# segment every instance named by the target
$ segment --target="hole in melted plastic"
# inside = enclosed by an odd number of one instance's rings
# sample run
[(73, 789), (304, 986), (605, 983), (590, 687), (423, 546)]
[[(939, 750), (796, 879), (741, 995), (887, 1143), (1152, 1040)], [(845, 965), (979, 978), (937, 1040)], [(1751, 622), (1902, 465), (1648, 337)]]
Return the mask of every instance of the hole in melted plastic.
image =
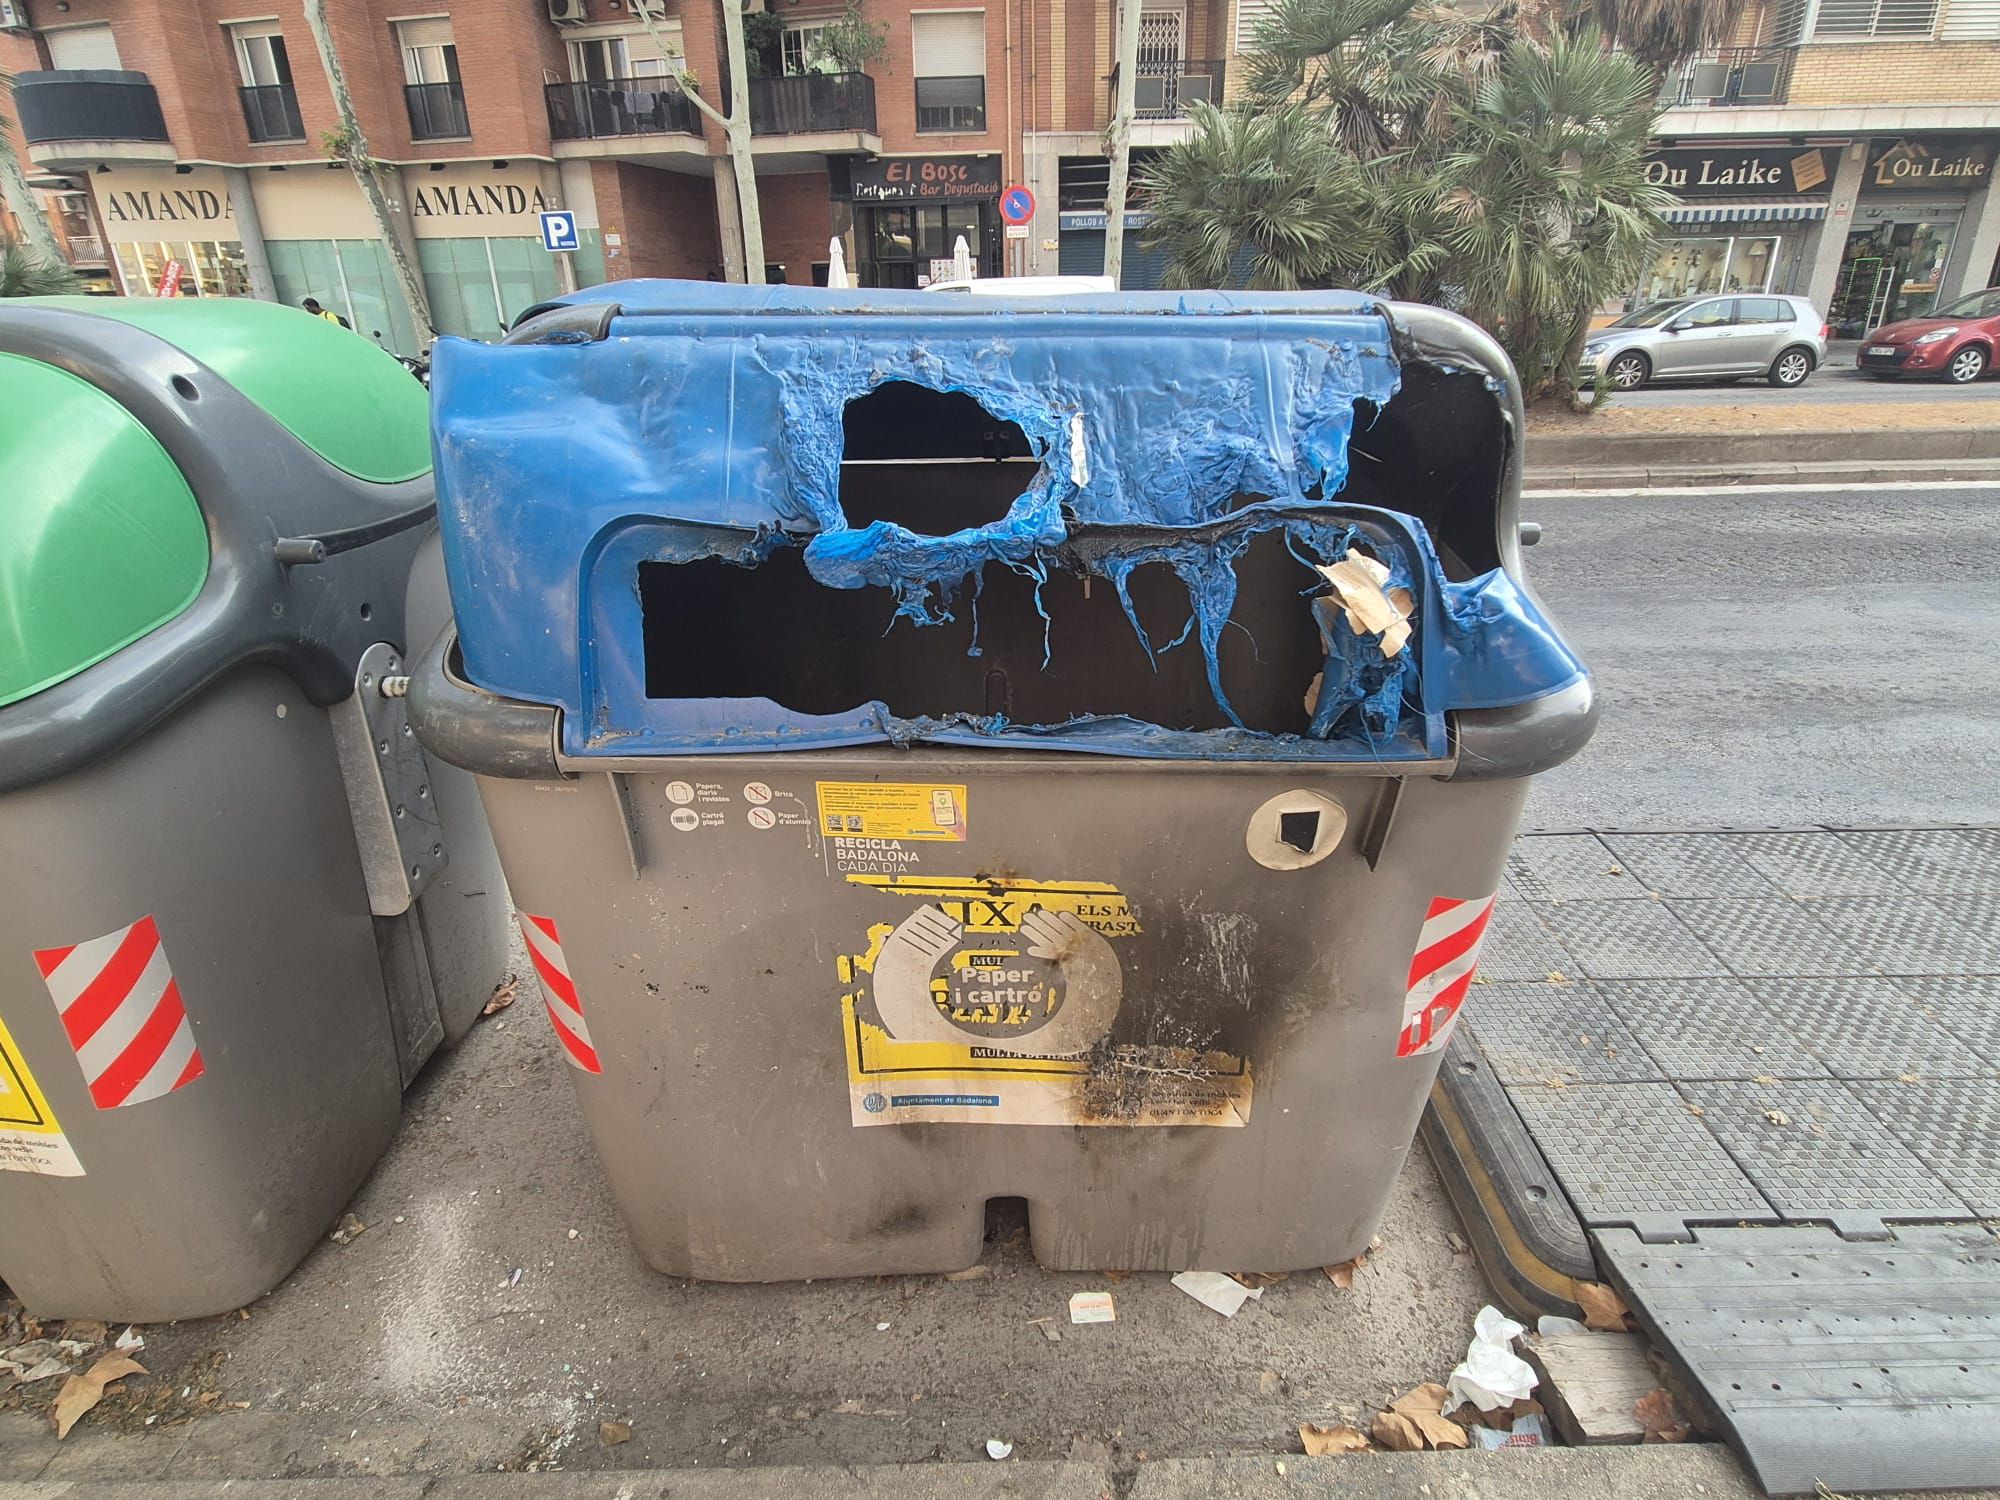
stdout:
[[(768, 699), (798, 714), (843, 715), (880, 700), (898, 717), (1002, 713), (1015, 725), (1056, 725), (1084, 715), (1120, 715), (1177, 730), (1220, 730), (1230, 723), (1212, 696), (1200, 643), (1191, 635), (1169, 648), (1189, 625), (1191, 606), (1187, 586), (1166, 564), (1142, 564), (1127, 580), (1134, 611), (1156, 653), (1150, 661), (1108, 580), (1055, 571), (1042, 584), (1000, 564), (987, 564), (976, 599), (969, 583), (954, 595), (946, 624), (921, 627), (893, 618), (896, 603), (884, 588), (831, 589), (811, 579), (798, 548), (782, 547), (754, 568), (718, 560), (638, 565), (647, 697), (658, 699)], [(1304, 689), (1325, 664), (1318, 631), (1300, 593), (1313, 579), (1275, 531), (1253, 539), (1235, 565), (1238, 592), (1218, 649), (1223, 688), (1247, 727), (1273, 733), (1305, 733)]]
[(1311, 853), (1317, 840), (1320, 820), (1320, 814), (1316, 811), (1283, 811), (1279, 816), (1279, 836), (1281, 841), (1302, 853)]
[(960, 392), (939, 392), (909, 382), (890, 381), (848, 403), (844, 410), (840, 503), (850, 528), (859, 530), (876, 521), (892, 522), (920, 535), (940, 536), (999, 520), (1033, 481), (1040, 465), (1023, 430), (1016, 423), (995, 416), (973, 397)]

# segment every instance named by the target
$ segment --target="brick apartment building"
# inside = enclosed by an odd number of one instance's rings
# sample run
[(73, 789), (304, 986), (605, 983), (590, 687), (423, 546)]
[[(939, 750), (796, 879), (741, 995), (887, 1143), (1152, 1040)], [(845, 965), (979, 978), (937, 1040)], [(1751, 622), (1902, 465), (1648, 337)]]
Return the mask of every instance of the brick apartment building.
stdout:
[(1768, 0), (1747, 10), (1729, 47), (1685, 64), (1667, 83), (1653, 167), (1680, 199), (1672, 230), (1635, 292), (1635, 300), (1730, 290), (1804, 294), (1828, 316), (1837, 336), (1854, 337), (1880, 322), (1921, 313), (1966, 291), (2000, 283), (2000, 189), (1996, 189), (1996, 157), (2000, 157), (2000, 0)]
[[(331, 28), (373, 156), (385, 164), (400, 237), (421, 269), (440, 328), (489, 338), (524, 307), (575, 283), (636, 276), (739, 277), (744, 258), (723, 134), (681, 92), (728, 97), (716, 0), (327, 0)], [(1683, 201), (1636, 298), (1731, 288), (1808, 293), (1844, 330), (2000, 280), (2000, 194), (1992, 189), (2000, 129), (2000, 0), (1769, 0), (1748, 10), (1731, 45), (1670, 77), (1654, 168)], [(887, 30), (879, 56), (850, 67), (823, 44), (844, 0), (747, 0), (753, 145), (768, 280), (822, 281), (834, 237), (860, 285), (921, 286), (964, 235), (984, 275), (1096, 271), (1102, 265), (1107, 167), (1102, 142), (1114, 95), (1114, 0), (859, 0), (862, 16)], [(153, 295), (175, 263), (182, 293), (314, 296), (400, 348), (414, 345), (383, 248), (351, 174), (325, 157), (334, 106), (297, 0), (0, 0), (0, 68), (13, 73), (26, 162), (76, 261), (111, 290)], [(1186, 132), (1190, 102), (1224, 97), (1232, 62), (1270, 0), (1144, 0), (1134, 92), (1139, 160)], [(568, 258), (541, 249), (536, 212), (557, 206), (575, 214), (583, 244)], [(997, 201), (1011, 182), (1030, 186), (1037, 206), (1024, 234), (1004, 231)], [(1127, 236), (1126, 284), (1155, 283), (1158, 260)], [(663, 54), (635, 9), (652, 3)]]
[[(633, 276), (740, 277), (743, 251), (724, 135), (682, 96), (682, 78), (711, 98), (727, 98), (719, 8), (710, 0), (652, 0), (664, 57), (630, 0), (328, 0), (330, 29), (372, 154), (384, 167), (400, 239), (420, 267), (439, 328), (489, 338), (523, 308), (566, 285)], [(414, 347), (386, 254), (352, 175), (326, 158), (335, 105), (297, 0), (0, 0), (0, 68), (15, 74), (15, 109), (30, 177), (78, 266), (107, 291), (155, 295), (175, 265), (180, 293), (318, 299), (398, 348)], [(856, 71), (827, 56), (815, 34), (842, 13), (838, 0), (754, 0), (749, 89), (767, 280), (823, 282), (834, 236), (861, 285), (919, 286), (964, 235), (984, 274), (1048, 272), (1101, 252), (1105, 127), (1113, 68), (1110, 0), (862, 0), (866, 19), (888, 27), (882, 55)], [(1221, 95), (1227, 0), (1162, 0), (1143, 20), (1138, 144), (1157, 144), (1191, 99)], [(1002, 188), (1021, 180), (1037, 189), (1038, 211), (1026, 239), (1005, 239), (997, 205)], [(558, 206), (576, 215), (583, 245), (566, 261), (541, 249), (536, 214)], [(1098, 209), (1097, 232), (1064, 225), (1075, 202)]]

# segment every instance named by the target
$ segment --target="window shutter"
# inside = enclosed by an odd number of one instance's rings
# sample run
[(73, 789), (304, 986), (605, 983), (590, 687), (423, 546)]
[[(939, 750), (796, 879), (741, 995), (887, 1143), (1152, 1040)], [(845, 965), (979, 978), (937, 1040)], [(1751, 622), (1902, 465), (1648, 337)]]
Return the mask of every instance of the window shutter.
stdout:
[(454, 46), (452, 26), (449, 16), (397, 22), (399, 44), (405, 48)]
[(45, 33), (53, 68), (58, 70), (81, 69), (120, 70), (122, 66), (110, 24), (101, 24), (51, 30)]
[(1256, 32), (1260, 24), (1269, 17), (1274, 7), (1273, 0), (1238, 0), (1236, 22), (1236, 51), (1254, 50), (1256, 43)]
[(979, 10), (935, 13), (918, 13), (912, 16), (914, 77), (984, 77), (986, 70), (985, 11)]
[(2000, 0), (1947, 0), (1940, 36), (1943, 40), (1975, 40), (2000, 39)]

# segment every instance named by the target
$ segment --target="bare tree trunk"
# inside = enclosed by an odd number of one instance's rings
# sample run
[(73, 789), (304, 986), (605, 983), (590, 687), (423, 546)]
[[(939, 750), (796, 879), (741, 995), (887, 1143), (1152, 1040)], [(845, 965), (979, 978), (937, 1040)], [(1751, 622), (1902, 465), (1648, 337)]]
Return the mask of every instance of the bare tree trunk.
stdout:
[(1141, 0), (1120, 0), (1118, 18), (1117, 88), (1107, 138), (1111, 159), (1106, 205), (1104, 272), (1117, 286), (1121, 281), (1125, 208), (1129, 182), (1130, 138), (1134, 109)]
[[(693, 89), (682, 86), (682, 92), (699, 111), (722, 128), (736, 186), (742, 235), (745, 281), (750, 284), (764, 283), (764, 255), (760, 204), (756, 188), (748, 98), (748, 75), (741, 0), (721, 0), (726, 59), (730, 78), (730, 113), (725, 116)], [(663, 59), (673, 55), (654, 21), (655, 6), (638, 0), (629, 9), (638, 16)]]
[(341, 126), (339, 149), (334, 153), (347, 162), (374, 217), (419, 339), (426, 343), (437, 336), (423, 283), (396, 231), (393, 213), (369, 152), (329, 30), (323, 0), (304, 0), (304, 13), (329, 84)]
[[(0, 195), (21, 223), (28, 246), (37, 255), (55, 265), (66, 267), (67, 263), (59, 244), (27, 181), (9, 140), (0, 133)], [(11, 97), (11, 78), (0, 74), (0, 103)]]

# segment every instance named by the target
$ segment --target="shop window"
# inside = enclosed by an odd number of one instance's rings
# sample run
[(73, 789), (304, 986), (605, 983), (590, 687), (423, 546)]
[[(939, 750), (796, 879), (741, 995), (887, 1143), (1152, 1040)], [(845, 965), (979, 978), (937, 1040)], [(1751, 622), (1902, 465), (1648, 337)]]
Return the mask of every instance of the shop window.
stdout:
[(539, 241), (522, 238), (420, 239), (418, 242), (420, 267), (438, 331), (489, 341), (498, 339), (521, 312), (560, 293), (553, 258), (541, 249)]
[(1642, 306), (1658, 301), (1730, 292), (1770, 292), (1779, 261), (1780, 237), (1766, 235), (1744, 236), (1716, 235), (1680, 237), (1661, 243), (1634, 293), (1633, 306)]
[(266, 249), (279, 301), (295, 307), (308, 295), (346, 318), (356, 334), (374, 340), (397, 352), (414, 353), (421, 349), (384, 247), (376, 240), (267, 240)]
[(917, 13), (912, 16), (913, 67), (917, 130), (928, 132), (984, 132), (985, 124), (986, 23), (984, 10)]
[(242, 247), (239, 242), (141, 242), (116, 245), (115, 256), (129, 296), (155, 297), (171, 284), (174, 296), (183, 297), (214, 296), (249, 297), (250, 290)]

